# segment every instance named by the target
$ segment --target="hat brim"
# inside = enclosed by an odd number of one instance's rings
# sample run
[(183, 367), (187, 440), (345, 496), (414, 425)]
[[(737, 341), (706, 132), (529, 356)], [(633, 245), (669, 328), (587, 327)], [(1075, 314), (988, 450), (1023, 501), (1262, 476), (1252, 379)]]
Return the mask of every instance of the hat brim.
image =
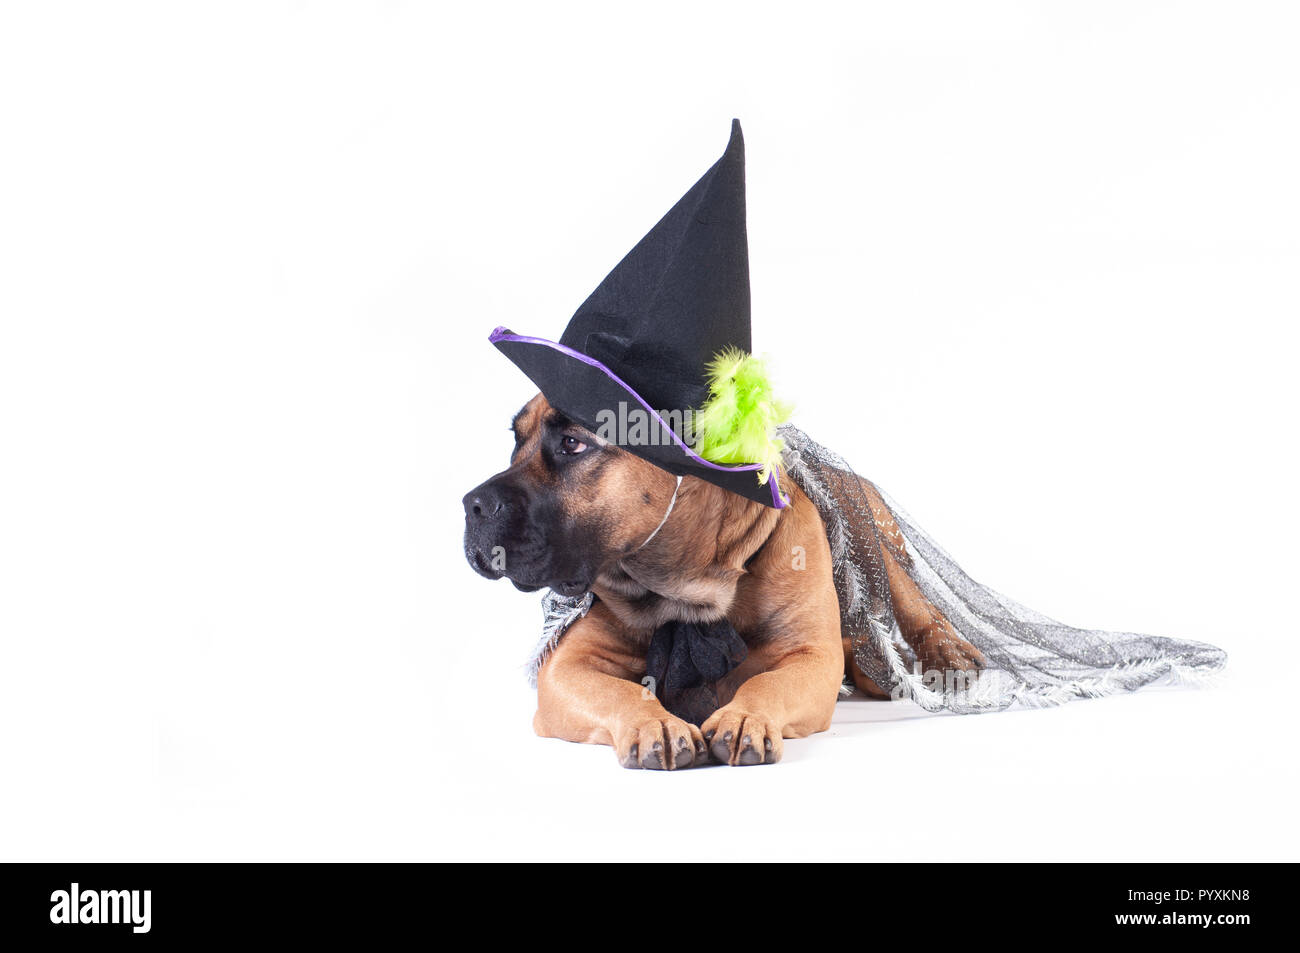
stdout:
[[(519, 335), (499, 326), (488, 339), (538, 386), (551, 405), (595, 433), (608, 432), (609, 425), (626, 419), (625, 409), (630, 403), (640, 410), (636, 440), (620, 439), (611, 442), (677, 476), (690, 476), (705, 480), (753, 501), (779, 509), (789, 504), (778, 487), (778, 472), (774, 468), (765, 484), (756, 479), (762, 464), (723, 465), (701, 458), (635, 390), (599, 361), (559, 343), (541, 338)], [(621, 437), (630, 427), (618, 430)]]

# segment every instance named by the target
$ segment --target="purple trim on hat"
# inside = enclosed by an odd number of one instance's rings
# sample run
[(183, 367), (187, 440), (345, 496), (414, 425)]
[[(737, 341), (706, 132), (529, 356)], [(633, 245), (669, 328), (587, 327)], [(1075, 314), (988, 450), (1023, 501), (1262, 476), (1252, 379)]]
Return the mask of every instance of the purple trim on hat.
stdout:
[[(503, 326), (499, 326), (490, 334), (489, 341), (494, 344), (504, 341), (542, 345), (549, 347), (599, 370), (626, 391), (665, 429), (690, 458), (710, 469), (727, 472), (761, 470), (763, 465), (758, 463), (732, 466), (721, 465), (705, 459), (693, 451), (643, 398), (604, 364), (565, 345), (545, 339), (514, 334)], [(778, 487), (779, 468), (775, 466), (768, 482), (772, 495), (774, 508), (782, 509), (788, 506), (788, 499), (781, 494)]]

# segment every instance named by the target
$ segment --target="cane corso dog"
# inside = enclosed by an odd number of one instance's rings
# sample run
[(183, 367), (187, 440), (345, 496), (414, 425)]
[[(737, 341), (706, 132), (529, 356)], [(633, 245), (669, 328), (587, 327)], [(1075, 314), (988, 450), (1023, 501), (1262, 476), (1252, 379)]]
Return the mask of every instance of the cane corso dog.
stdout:
[[(467, 560), (480, 574), (495, 579), (504, 576), (526, 592), (548, 586), (567, 596), (592, 591), (596, 599), (587, 614), (571, 625), (539, 672), (535, 731), (543, 736), (611, 746), (624, 767), (674, 770), (715, 761), (730, 765), (773, 764), (782, 758), (784, 740), (828, 729), (846, 672), (856, 687), (871, 697), (889, 697), (856, 667), (841, 625), (829, 546), (818, 509), (784, 474), (780, 488), (792, 501), (784, 510), (765, 506), (696, 478), (681, 480), (568, 420), (539, 394), (521, 409), (513, 421), (515, 444), (509, 467), (465, 495)], [(698, 725), (674, 716), (641, 684), (648, 645), (657, 627), (674, 620), (705, 622), (723, 618), (730, 622), (749, 649), (742, 662), (714, 686), (720, 706)], [(878, 529), (900, 545), (884, 555), (895, 615), (902, 635), (928, 669), (972, 670), (983, 658), (921, 593), (907, 572), (898, 527), (877, 490), (863, 479)], [(492, 553), (505, 552), (504, 567), (496, 568)]]

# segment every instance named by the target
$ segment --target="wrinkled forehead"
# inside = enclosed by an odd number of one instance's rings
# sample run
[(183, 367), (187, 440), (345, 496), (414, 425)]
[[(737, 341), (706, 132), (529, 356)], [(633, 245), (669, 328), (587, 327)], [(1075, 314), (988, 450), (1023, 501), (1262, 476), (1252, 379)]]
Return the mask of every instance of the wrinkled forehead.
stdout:
[(511, 428), (515, 434), (517, 443), (522, 444), (528, 442), (532, 437), (545, 428), (565, 429), (581, 433), (602, 446), (606, 446), (606, 441), (598, 437), (586, 428), (575, 422), (561, 411), (552, 406), (543, 395), (539, 393), (520, 409), (512, 420)]
[(518, 440), (526, 440), (538, 431), (547, 417), (555, 412), (544, 396), (540, 392), (525, 404), (514, 416), (511, 426)]

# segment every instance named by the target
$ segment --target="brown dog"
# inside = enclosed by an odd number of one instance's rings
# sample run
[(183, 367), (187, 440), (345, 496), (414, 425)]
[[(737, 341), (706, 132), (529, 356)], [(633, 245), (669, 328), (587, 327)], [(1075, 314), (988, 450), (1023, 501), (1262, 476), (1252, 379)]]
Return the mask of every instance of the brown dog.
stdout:
[[(782, 757), (783, 740), (828, 729), (846, 671), (858, 688), (875, 697), (888, 697), (858, 669), (842, 633), (829, 549), (821, 517), (809, 499), (785, 477), (780, 485), (792, 504), (783, 510), (763, 506), (696, 478), (683, 480), (667, 521), (654, 533), (669, 507), (677, 481), (670, 474), (567, 420), (539, 394), (520, 411), (513, 423), (516, 443), (509, 468), (466, 494), (466, 550), (471, 565), (488, 578), (508, 577), (524, 591), (548, 586), (568, 596), (592, 590), (597, 599), (589, 612), (570, 627), (538, 675), (538, 709), (533, 724), (538, 735), (613, 746), (623, 766), (672, 770), (713, 760), (733, 765), (774, 763)], [(748, 656), (716, 686), (720, 707), (698, 726), (674, 717), (641, 683), (648, 644), (656, 628), (671, 619), (704, 622), (726, 617), (748, 646)], [(894, 610), (902, 635), (927, 668), (969, 670), (981, 664), (981, 657), (920, 592), (908, 573), (901, 545), (884, 553)], [(862, 480), (878, 527), (890, 539), (901, 541), (894, 519), (873, 485)]]

